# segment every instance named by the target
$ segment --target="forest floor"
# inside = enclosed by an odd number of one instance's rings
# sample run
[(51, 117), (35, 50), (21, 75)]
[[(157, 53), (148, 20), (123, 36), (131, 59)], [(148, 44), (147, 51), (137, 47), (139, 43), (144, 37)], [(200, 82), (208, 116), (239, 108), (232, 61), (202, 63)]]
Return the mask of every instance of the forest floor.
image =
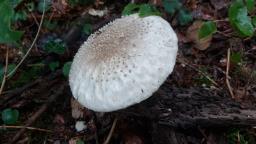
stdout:
[[(73, 57), (82, 43), (87, 39), (90, 34), (114, 19), (122, 16), (122, 12), (130, 0), (60, 0), (46, 1), (46, 9), (40, 8), (44, 1), (40, 0), (34, 2), (32, 1), (21, 0), (14, 8), (15, 16), (12, 21), (12, 29), (23, 31), (23, 35), (19, 41), (19, 45), (7, 43), (0, 45), (0, 78), (1, 82), (0, 99), (0, 110), (2, 119), (0, 123), (0, 143), (27, 143), (36, 144), (40, 143), (69, 144), (92, 144), (104, 143), (109, 135), (111, 139), (109, 143), (141, 144), (155, 143), (151, 136), (154, 130), (143, 118), (115, 119), (113, 115), (105, 116), (101, 113), (96, 113), (84, 108), (75, 116), (75, 103), (69, 88), (67, 76)], [(158, 0), (134, 0), (133, 3), (140, 4), (149, 4), (160, 12), (162, 17), (170, 23), (177, 34), (179, 41), (179, 50), (175, 67), (168, 81), (175, 88), (204, 88), (219, 92), (235, 101), (245, 105), (255, 106), (256, 96), (256, 41), (254, 36), (245, 32), (249, 29), (233, 29), (230, 14), (230, 8), (233, 3), (229, 0), (211, 0), (207, 1), (201, 0), (182, 0), (178, 1)], [(196, 128), (191, 129), (173, 128), (169, 137), (176, 140), (175, 144), (256, 144), (256, 127), (237, 127), (233, 126), (222, 128)], [(198, 39), (198, 32), (206, 22), (214, 23), (217, 27), (206, 29), (212, 32), (205, 32), (207, 36), (203, 39)], [(84, 122), (85, 128), (81, 131), (77, 132), (75, 125), (78, 121)], [(252, 10), (247, 16), (256, 23), (254, 17), (256, 10)], [(185, 11), (182, 15), (178, 8), (170, 8), (180, 4), (179, 8)], [(25, 58), (17, 69), (14, 69), (23, 58)], [(4, 10), (0, 4), (0, 14)], [(25, 55), (31, 46), (28, 56)], [(116, 129), (110, 133), (112, 127)], [(8, 75), (12, 70), (16, 71)], [(158, 131), (159, 135), (164, 134)]]

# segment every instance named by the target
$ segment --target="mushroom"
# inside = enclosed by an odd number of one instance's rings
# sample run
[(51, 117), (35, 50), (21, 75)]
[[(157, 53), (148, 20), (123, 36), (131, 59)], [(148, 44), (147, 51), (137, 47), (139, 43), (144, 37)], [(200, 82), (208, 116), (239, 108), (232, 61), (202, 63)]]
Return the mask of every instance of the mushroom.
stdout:
[(89, 37), (85, 43), (81, 47), (75, 56), (70, 70), (69, 81), (73, 96), (85, 107), (98, 112), (109, 112), (125, 108), (132, 105), (140, 102), (150, 97), (161, 85), (172, 71), (175, 64), (178, 46), (178, 42), (177, 37), (174, 31), (167, 21), (158, 16), (151, 16), (140, 18), (137, 13), (117, 19), (103, 27)]

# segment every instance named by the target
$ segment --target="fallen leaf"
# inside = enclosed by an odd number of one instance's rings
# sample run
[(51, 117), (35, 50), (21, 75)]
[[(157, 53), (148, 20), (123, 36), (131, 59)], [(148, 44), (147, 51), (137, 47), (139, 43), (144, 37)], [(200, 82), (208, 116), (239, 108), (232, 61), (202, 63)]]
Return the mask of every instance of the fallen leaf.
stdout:
[(186, 36), (188, 39), (189, 40), (194, 43), (194, 45), (197, 49), (201, 50), (205, 50), (210, 46), (212, 38), (212, 36), (207, 37), (202, 39), (199, 39), (198, 32), (201, 27), (203, 23), (202, 21), (194, 21), (194, 23), (187, 29)]
[(132, 133), (125, 135), (124, 140), (124, 144), (143, 144), (145, 143), (141, 140), (143, 139), (138, 136), (134, 134), (130, 134)]
[(91, 8), (92, 9), (89, 9), (88, 13), (93, 16), (95, 16), (102, 17), (108, 13), (108, 9), (106, 8), (102, 10), (99, 10)]
[(83, 118), (84, 116), (84, 107), (74, 99), (72, 97), (71, 99), (71, 106), (72, 112), (71, 110), (72, 116), (75, 120), (76, 119)]

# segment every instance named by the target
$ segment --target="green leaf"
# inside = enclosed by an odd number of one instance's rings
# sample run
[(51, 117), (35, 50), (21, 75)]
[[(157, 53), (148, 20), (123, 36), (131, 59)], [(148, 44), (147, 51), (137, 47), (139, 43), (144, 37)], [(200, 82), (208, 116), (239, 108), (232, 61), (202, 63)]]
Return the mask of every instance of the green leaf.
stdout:
[(162, 14), (156, 9), (157, 8), (153, 6), (148, 4), (142, 4), (140, 7), (139, 11), (139, 15), (140, 17), (144, 17), (152, 15), (158, 15), (158, 16)]
[(249, 12), (252, 12), (254, 9), (255, 1), (253, 0), (246, 0), (246, 6)]
[(15, 124), (17, 121), (19, 117), (19, 113), (18, 110), (9, 108), (8, 108), (4, 110), (3, 109), (2, 116), (2, 122), (3, 120), (4, 124), (9, 124), (7, 125), (11, 124)]
[(27, 20), (27, 15), (26, 11), (22, 10), (23, 11), (16, 12), (12, 18), (12, 21), (15, 22), (19, 21), (19, 20), (23, 21)]
[(206, 22), (205, 21), (199, 30), (198, 34), (199, 38), (200, 39), (205, 38), (211, 36), (213, 35), (211, 34), (214, 34), (217, 30), (215, 22), (209, 21)]
[(122, 12), (122, 15), (129, 15), (134, 13), (138, 11), (140, 7), (141, 6), (133, 3), (128, 3), (130, 4), (126, 5)]
[(23, 34), (23, 32), (19, 31), (15, 31), (11, 29), (11, 22), (12, 18), (14, 15), (14, 10), (12, 6), (10, 5), (9, 0), (1, 0), (0, 3), (0, 43), (7, 44), (17, 44), (18, 40), (19, 41)]
[(178, 14), (178, 20), (180, 25), (182, 25), (182, 26), (187, 24), (193, 20), (193, 18), (189, 11), (188, 11), (185, 9), (181, 9)]
[(163, 0), (163, 4), (164, 10), (168, 13), (172, 15), (173, 13), (174, 15), (174, 12), (180, 8), (181, 8), (182, 4), (178, 1), (180, 0)]
[(79, 138), (76, 142), (76, 144), (85, 144), (84, 141), (83, 141), (80, 139)]
[[(4, 73), (5, 69), (4, 71), (5, 68), (6, 67), (1, 65), (0, 68), (0, 83), (2, 82), (4, 75)], [(7, 76), (11, 71), (12, 73), (12, 69), (13, 71), (16, 66), (15, 64), (9, 64), (7, 70)], [(12, 75), (11, 74), (11, 76), (12, 76)]]
[(83, 27), (83, 31), (82, 29), (83, 33), (84, 33), (88, 35), (92, 33), (92, 25), (90, 24), (84, 24)]
[(229, 20), (232, 26), (237, 30), (238, 34), (244, 37), (245, 36), (252, 36), (254, 33), (254, 29), (252, 24), (251, 19), (248, 15), (247, 9), (244, 4), (242, 0), (238, 0), (234, 2), (233, 2), (230, 7), (228, 13)]
[(29, 2), (31, 3), (27, 3), (26, 6), (29, 12), (31, 12), (35, 10), (35, 6), (34, 2)]
[(255, 28), (256, 26), (256, 16), (252, 17), (252, 23)]
[(232, 52), (230, 56), (231, 63), (232, 62), (236, 64), (240, 63), (241, 61), (242, 63), (242, 57), (240, 52)]
[(51, 71), (55, 71), (59, 66), (61, 64), (57, 61), (49, 63), (49, 67)]
[(68, 77), (71, 66), (72, 62), (66, 62), (63, 67), (62, 70), (64, 76), (67, 77)]
[(57, 21), (53, 21), (53, 22), (48, 20), (44, 20), (43, 25), (45, 27), (50, 30), (53, 30), (58, 26)]
[(44, 49), (49, 53), (53, 53), (60, 54), (60, 55), (65, 53), (66, 48), (66, 44), (60, 39), (56, 39), (54, 40), (50, 40), (45, 44)]
[(9, 4), (14, 8), (21, 2), (23, 1), (21, 0), (9, 0)]
[(37, 10), (42, 13), (43, 13), (44, 9), (45, 11), (45, 12), (49, 10), (51, 7), (51, 0), (40, 0), (38, 4)]
[(15, 81), (10, 81), (10, 86), (13, 87), (13, 88), (22, 86), (27, 83), (37, 78), (38, 78), (41, 73), (43, 69), (44, 64), (42, 63), (37, 63), (33, 64), (30, 64), (32, 65), (27, 68), (22, 69), (21, 73), (20, 71), (18, 77)]
[(140, 17), (144, 17), (152, 15), (161, 15), (161, 13), (156, 9), (157, 8), (149, 4), (141, 4), (141, 5), (130, 3), (127, 5), (126, 6), (122, 12), (122, 15), (128, 15), (138, 12)]

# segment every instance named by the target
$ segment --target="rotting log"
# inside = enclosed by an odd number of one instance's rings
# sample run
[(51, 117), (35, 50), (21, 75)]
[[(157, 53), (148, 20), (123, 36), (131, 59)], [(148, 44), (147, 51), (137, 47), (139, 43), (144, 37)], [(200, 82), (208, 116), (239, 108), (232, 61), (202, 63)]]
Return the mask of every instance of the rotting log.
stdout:
[[(119, 117), (124, 122), (131, 124), (134, 122), (143, 123), (150, 135), (151, 143), (156, 144), (196, 144), (204, 142), (208, 144), (227, 144), (227, 138), (223, 134), (223, 130), (225, 131), (230, 128), (248, 128), (256, 126), (256, 109), (255, 104), (243, 102), (241, 103), (236, 101), (226, 94), (228, 93), (223, 90), (215, 90), (197, 87), (189, 88), (175, 88), (169, 83), (165, 82), (155, 94), (150, 98), (139, 104), (130, 107), (107, 115)], [(203, 129), (211, 130), (210, 134), (206, 136), (200, 131)]]
[(119, 111), (115, 113), (123, 117), (127, 117), (131, 116), (136, 117), (143, 117), (158, 123), (159, 125), (172, 127), (175, 128), (185, 128), (183, 129), (201, 127), (208, 128), (212, 127), (216, 128), (233, 127), (247, 127), (256, 126), (256, 109), (255, 105), (251, 104), (237, 102), (222, 91), (218, 91), (204, 88), (174, 88), (170, 84), (166, 83), (161, 86), (161, 87), (151, 98), (141, 103), (131, 107), (124, 110)]

